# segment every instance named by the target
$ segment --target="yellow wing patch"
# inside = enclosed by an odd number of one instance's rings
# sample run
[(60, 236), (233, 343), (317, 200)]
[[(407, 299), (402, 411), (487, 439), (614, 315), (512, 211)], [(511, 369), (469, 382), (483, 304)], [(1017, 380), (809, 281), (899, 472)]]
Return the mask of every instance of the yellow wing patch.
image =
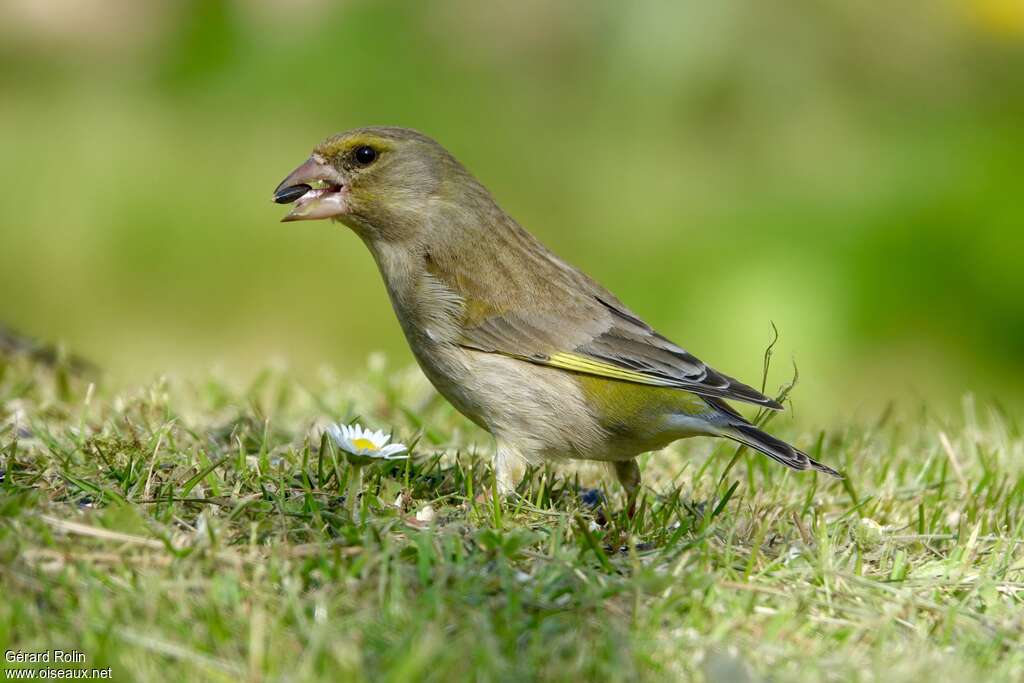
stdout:
[(672, 383), (638, 372), (629, 370), (585, 356), (573, 353), (562, 352), (550, 355), (544, 364), (563, 369), (596, 376), (655, 386), (672, 386)]

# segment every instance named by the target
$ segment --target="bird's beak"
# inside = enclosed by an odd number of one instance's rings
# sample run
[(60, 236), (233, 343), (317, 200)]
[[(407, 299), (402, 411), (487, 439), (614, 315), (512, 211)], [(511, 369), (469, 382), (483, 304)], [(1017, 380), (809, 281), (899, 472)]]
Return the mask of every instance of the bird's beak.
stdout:
[(284, 179), (274, 191), (273, 200), (277, 203), (286, 204), (294, 202), (294, 207), (281, 221), (316, 220), (343, 215), (348, 212), (347, 198), (348, 192), (342, 176), (329, 164), (315, 154)]

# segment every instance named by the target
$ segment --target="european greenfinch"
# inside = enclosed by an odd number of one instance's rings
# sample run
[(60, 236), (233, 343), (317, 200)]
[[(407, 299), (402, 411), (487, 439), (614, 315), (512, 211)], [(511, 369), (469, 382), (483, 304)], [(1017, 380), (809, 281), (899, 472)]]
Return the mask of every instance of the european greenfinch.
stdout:
[(579, 459), (608, 462), (631, 498), (641, 484), (637, 455), (660, 449), (679, 439), (698, 435), (724, 437), (746, 445), (796, 470), (812, 469), (840, 477), (836, 471), (761, 430), (725, 402), (732, 399), (775, 410), (783, 407), (757, 390), (713, 369), (657, 332), (604, 287), (551, 252), (500, 208), (488, 190), (439, 143), (415, 130), (391, 127), (366, 127), (329, 137), (275, 190), (274, 201), (294, 204), (284, 221), (331, 219), (347, 225), (363, 240), (378, 265), (395, 312), (417, 362), (436, 389), (462, 413), (492, 434), (496, 441), (495, 472), (499, 491), (512, 492), (525, 465)]

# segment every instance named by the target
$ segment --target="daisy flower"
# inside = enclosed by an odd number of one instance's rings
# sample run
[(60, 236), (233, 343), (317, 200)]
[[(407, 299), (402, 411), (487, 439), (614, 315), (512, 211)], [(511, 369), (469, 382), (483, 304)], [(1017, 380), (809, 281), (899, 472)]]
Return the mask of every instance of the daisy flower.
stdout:
[(327, 430), (329, 435), (340, 450), (344, 452), (349, 463), (355, 466), (364, 466), (377, 461), (385, 461), (408, 458), (407, 447), (400, 443), (388, 443), (390, 436), (385, 434), (382, 430), (374, 431), (368, 430), (357, 424), (351, 425), (332, 424)]
[(388, 443), (391, 437), (382, 431), (371, 431), (357, 424), (351, 425), (331, 424), (326, 431), (339, 450), (343, 453), (350, 466), (348, 485), (345, 502), (351, 516), (356, 520), (356, 500), (362, 488), (362, 471), (364, 467), (375, 462), (390, 461), (408, 458), (408, 447), (400, 443)]

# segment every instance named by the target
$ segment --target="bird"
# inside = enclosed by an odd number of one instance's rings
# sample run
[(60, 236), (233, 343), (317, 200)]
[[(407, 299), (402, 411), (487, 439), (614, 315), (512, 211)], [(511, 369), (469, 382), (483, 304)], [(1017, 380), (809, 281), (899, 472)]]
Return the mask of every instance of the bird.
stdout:
[(715, 369), (663, 336), (595, 280), (557, 256), (501, 209), (491, 193), (447, 149), (430, 137), (413, 129), (375, 126), (358, 128), (328, 137), (274, 190), (273, 201), (292, 205), (282, 222), (329, 219), (348, 226), (365, 244), (376, 263), (402, 331), (423, 374), (456, 409), (493, 436), (495, 482), (500, 494), (511, 495), (527, 467), (576, 459), (607, 462), (632, 502), (642, 486), (637, 456), (662, 449), (678, 439), (699, 436), (722, 437), (743, 444), (795, 470), (812, 470), (841, 478), (841, 473), (755, 426), (726, 401), (735, 401), (777, 411), (784, 406), (757, 390)]

